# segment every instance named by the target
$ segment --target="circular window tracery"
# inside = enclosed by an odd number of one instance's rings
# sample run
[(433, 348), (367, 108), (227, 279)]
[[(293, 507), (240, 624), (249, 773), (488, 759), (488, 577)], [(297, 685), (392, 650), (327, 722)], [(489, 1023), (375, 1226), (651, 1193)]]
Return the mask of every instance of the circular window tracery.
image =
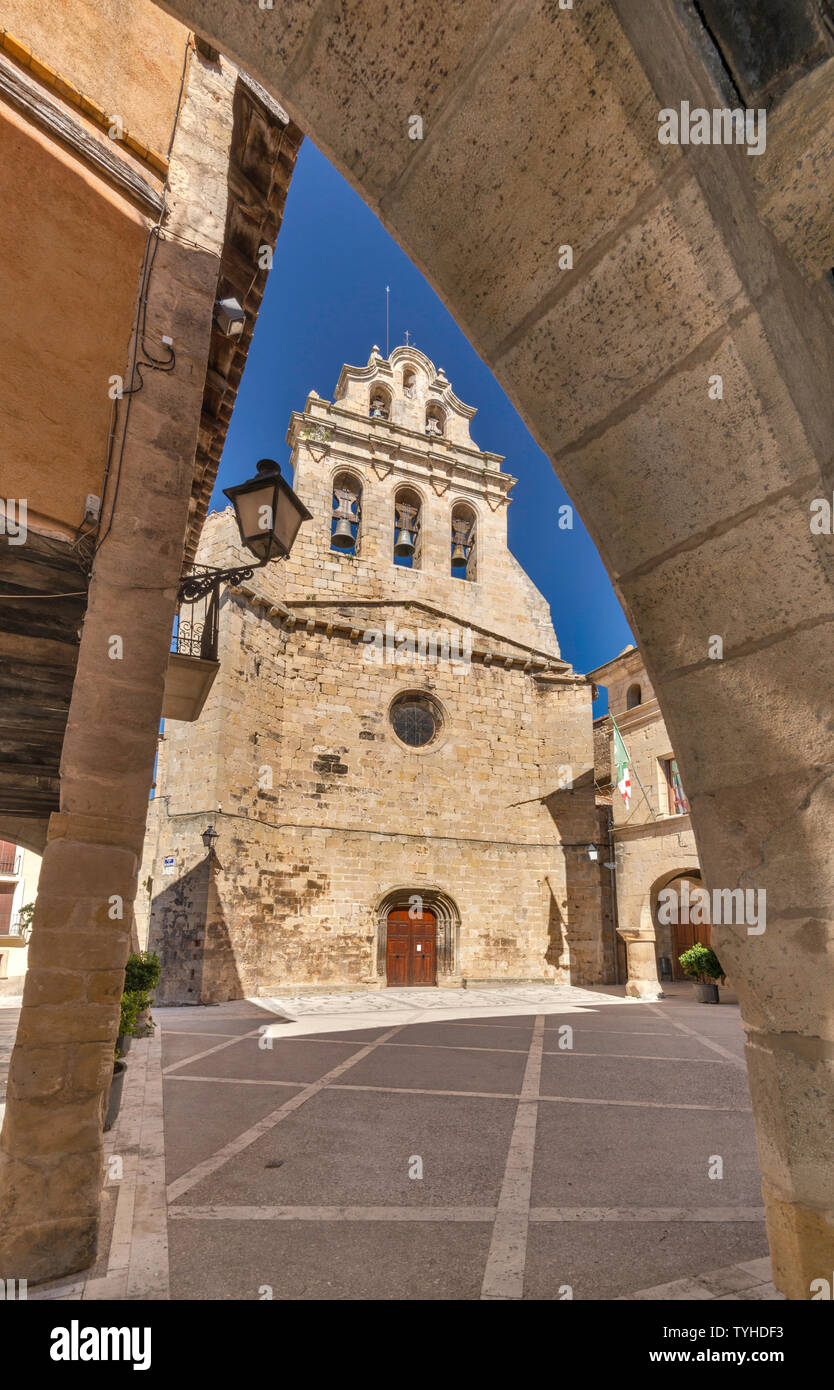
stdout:
[(407, 692), (397, 697), (390, 708), (389, 715), (391, 725), (398, 739), (409, 748), (425, 748), (436, 740), (442, 728), (443, 721), (440, 709), (436, 702), (422, 692)]

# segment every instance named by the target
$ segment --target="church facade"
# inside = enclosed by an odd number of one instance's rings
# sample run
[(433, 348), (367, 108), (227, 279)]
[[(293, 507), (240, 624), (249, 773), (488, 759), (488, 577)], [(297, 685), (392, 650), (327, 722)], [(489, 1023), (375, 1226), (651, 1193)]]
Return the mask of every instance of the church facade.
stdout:
[[(165, 723), (137, 906), (140, 937), (160, 952), (164, 967), (158, 1002), (206, 1002), (308, 990), (555, 981), (589, 985), (611, 979), (612, 949), (601, 924), (602, 866), (587, 852), (600, 833), (594, 790), (591, 683), (562, 660), (547, 603), (507, 548), (507, 510), (514, 481), (469, 435), (474, 410), (458, 399), (444, 373), (414, 346), (400, 346), (386, 359), (374, 348), (366, 367), (344, 366), (331, 403), (313, 392), (288, 425), (294, 488), (310, 512), (289, 557), (223, 593), (219, 618), (219, 673), (196, 723)], [(243, 558), (231, 509), (207, 518), (197, 559), (204, 565), (229, 566)], [(211, 827), (218, 837), (208, 853), (200, 836)]]

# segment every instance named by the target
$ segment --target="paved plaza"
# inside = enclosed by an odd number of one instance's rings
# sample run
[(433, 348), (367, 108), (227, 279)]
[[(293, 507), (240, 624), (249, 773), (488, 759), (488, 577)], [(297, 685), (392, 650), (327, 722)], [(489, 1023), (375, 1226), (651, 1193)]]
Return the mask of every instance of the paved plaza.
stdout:
[(122, 1115), (108, 1142), (114, 1176), (105, 1190), (104, 1236), (98, 1266), (88, 1276), (32, 1292), (37, 1297), (217, 1299), (452, 1299), (773, 1298), (739, 1016), (735, 1005), (697, 1006), (685, 985), (656, 1005), (624, 1000), (619, 991), (530, 986), (497, 990), (404, 989), (373, 993), (287, 997), (211, 1007), (158, 1009), (156, 1037), (133, 1045)]

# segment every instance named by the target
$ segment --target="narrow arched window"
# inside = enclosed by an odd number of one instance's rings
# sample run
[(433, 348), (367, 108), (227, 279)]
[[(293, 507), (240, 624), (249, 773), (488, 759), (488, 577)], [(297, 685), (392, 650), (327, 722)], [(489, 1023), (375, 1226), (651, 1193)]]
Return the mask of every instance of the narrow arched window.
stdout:
[(456, 503), (452, 509), (451, 522), (451, 576), (470, 581), (476, 580), (476, 516), (472, 508), (464, 503)]
[(388, 420), (390, 416), (390, 409), (391, 399), (389, 393), (381, 387), (373, 387), (370, 394), (369, 413), (370, 418)]
[(361, 517), (362, 486), (358, 479), (351, 473), (340, 473), (333, 481), (331, 539), (330, 549), (342, 554), (355, 555), (358, 547)]
[(430, 436), (443, 436), (445, 432), (445, 413), (441, 407), (435, 404), (430, 404), (427, 408), (425, 430), (426, 434)]
[(642, 702), (642, 693), (640, 683), (634, 683), (628, 689), (626, 699), (626, 708), (631, 709), (639, 706)]
[(397, 491), (394, 501), (394, 522), (393, 555), (394, 563), (401, 567), (420, 568), (421, 532), (421, 500), (419, 494), (412, 488), (402, 488)]

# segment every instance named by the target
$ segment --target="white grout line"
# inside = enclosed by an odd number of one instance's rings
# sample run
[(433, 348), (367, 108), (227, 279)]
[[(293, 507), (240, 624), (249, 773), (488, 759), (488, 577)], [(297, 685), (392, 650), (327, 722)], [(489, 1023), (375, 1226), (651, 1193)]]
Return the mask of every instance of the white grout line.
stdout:
[[(170, 1185), (168, 1189), (168, 1200), (173, 1203), (177, 1198), (223, 1166), (232, 1158), (257, 1140), (307, 1101), (326, 1087), (336, 1078), (357, 1064), (374, 1051), (378, 1043), (374, 1042), (365, 1045), (318, 1080), (308, 1085), (301, 1091), (207, 1159), (188, 1171)], [(377, 1041), (383, 1042), (396, 1033), (400, 1028), (393, 1028)]]
[(682, 1022), (665, 1013), (652, 1003), (647, 1003), (648, 1008), (666, 1018), (676, 1028), (686, 1034), (694, 1037), (704, 1045), (719, 1053), (723, 1057), (746, 1070), (746, 1062), (743, 1056), (741, 1057), (711, 1039), (704, 1034)]
[(699, 1104), (678, 1102), (654, 1102), (636, 1099), (607, 1099), (549, 1095), (540, 1095), (536, 1098), (543, 1102), (554, 1102), (568, 1104), (597, 1105), (602, 1106), (617, 1106), (666, 1110), (670, 1109), (698, 1111), (740, 1113), (752, 1113), (752, 1106)]
[(539, 1089), (544, 1037), (544, 1015), (539, 1015), (536, 1020), (516, 1115), (481, 1292), (481, 1299), (521, 1299), (523, 1292), (537, 1117), (536, 1099)]
[(133, 1300), (147, 1299), (162, 1300), (170, 1297), (166, 1194), (165, 1189), (165, 1148), (161, 1057), (162, 1047), (162, 1032), (158, 1029), (150, 1040), (147, 1066), (144, 1104), (142, 1112), (137, 1188), (126, 1297)]
[(496, 1218), (495, 1206), (466, 1208), (398, 1207), (366, 1207), (336, 1206), (331, 1207), (255, 1206), (226, 1207), (220, 1206), (198, 1206), (194, 1207), (172, 1207), (170, 1213), (172, 1219), (245, 1221), (250, 1220), (408, 1222), (477, 1222), (490, 1223)]
[[(205, 1205), (171, 1207), (171, 1219), (190, 1220), (272, 1221), (335, 1221), (400, 1222), (417, 1221), (494, 1222), (499, 1212), (495, 1206), (476, 1207), (386, 1206), (363, 1207), (357, 1206), (236, 1206)], [(764, 1221), (764, 1207), (692, 1208), (549, 1208), (530, 1208), (529, 1221), (537, 1223), (661, 1223), (673, 1222), (696, 1223), (760, 1223)]]
[(171, 1064), (164, 1069), (162, 1074), (166, 1076), (181, 1067), (214, 1054), (246, 1039), (258, 1038), (261, 1034), (260, 1027), (247, 1033), (230, 1037), (227, 1041), (220, 1043), (215, 1046)]
[(268, 1079), (257, 1079), (233, 1077), (223, 1077), (188, 1074), (171, 1074), (164, 1077), (165, 1082), (208, 1082), (218, 1084), (231, 1084), (236, 1085), (286, 1087), (300, 1089), (310, 1083), (306, 1081), (291, 1081)]
[(539, 1223), (558, 1222), (669, 1222), (697, 1223), (763, 1223), (765, 1215), (764, 1207), (739, 1207), (719, 1208), (652, 1208), (632, 1207), (610, 1208), (533, 1208), (530, 1212), (530, 1221)]
[[(539, 1102), (645, 1108), (741, 1113), (749, 1113), (752, 1108), (735, 1105), (713, 1105), (676, 1102), (655, 1102), (644, 1100), (606, 1099), (539, 1094), (531, 1098)], [(402, 1086), (333, 1082), (328, 1089), (335, 1091), (355, 1091), (399, 1095), (425, 1095), (429, 1096), (514, 1100), (521, 1099), (521, 1092), (502, 1092), (408, 1087)], [(222, 1084), (285, 1087), (300, 1090), (313, 1084), (306, 1081), (263, 1080), (197, 1075), (174, 1075), (165, 1077), (165, 1081), (196, 1082)]]

